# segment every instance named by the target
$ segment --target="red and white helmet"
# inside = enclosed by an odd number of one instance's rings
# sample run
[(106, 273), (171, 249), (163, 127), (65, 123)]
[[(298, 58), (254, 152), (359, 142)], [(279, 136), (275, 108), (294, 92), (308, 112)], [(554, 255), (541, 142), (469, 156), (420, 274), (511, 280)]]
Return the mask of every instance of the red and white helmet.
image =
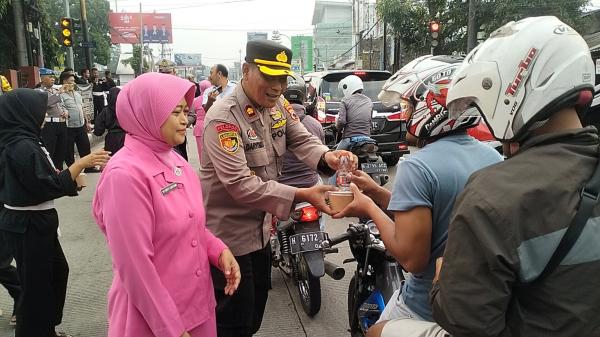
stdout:
[(526, 137), (529, 131), (541, 126), (552, 114), (566, 107), (575, 107), (580, 111), (585, 110), (592, 101), (595, 80), (594, 67), (588, 45), (578, 33), (554, 16), (528, 18), (515, 22), (510, 22), (493, 32), (488, 39), (469, 53), (460, 69), (456, 73), (450, 86), (447, 99), (451, 115), (460, 115), (467, 107), (476, 107), (484, 118), (496, 139), (506, 142), (519, 141)]
[(393, 75), (384, 85), (378, 97), (384, 105), (400, 105), (403, 110), (412, 109), (407, 125), (408, 132), (418, 138), (424, 139), (438, 137), (448, 133), (464, 130), (477, 125), (481, 118), (475, 109), (471, 109), (471, 114), (463, 114), (455, 118), (450, 118), (446, 105), (446, 96), (451, 79), (463, 60), (462, 57), (440, 55), (436, 56), (427, 55), (418, 58), (410, 62)]

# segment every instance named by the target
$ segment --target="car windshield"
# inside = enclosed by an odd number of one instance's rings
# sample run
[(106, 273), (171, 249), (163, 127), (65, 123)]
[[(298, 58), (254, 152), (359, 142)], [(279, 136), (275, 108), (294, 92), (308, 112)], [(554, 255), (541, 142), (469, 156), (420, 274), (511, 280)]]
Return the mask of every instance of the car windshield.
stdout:
[(387, 79), (390, 77), (390, 73), (380, 72), (375, 73), (363, 72), (357, 73), (341, 73), (331, 74), (324, 77), (320, 89), (320, 95), (324, 98), (326, 102), (339, 102), (343, 97), (343, 93), (338, 90), (338, 85), (341, 80), (347, 76), (353, 74), (357, 74), (362, 79), (364, 87), (363, 94), (369, 97), (373, 101), (378, 101), (378, 95)]

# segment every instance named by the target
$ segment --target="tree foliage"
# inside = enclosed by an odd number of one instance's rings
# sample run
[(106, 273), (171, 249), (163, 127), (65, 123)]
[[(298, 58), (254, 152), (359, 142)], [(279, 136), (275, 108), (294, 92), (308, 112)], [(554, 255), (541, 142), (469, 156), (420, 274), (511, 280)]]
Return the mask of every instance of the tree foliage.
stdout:
[[(66, 58), (66, 48), (59, 44), (59, 19), (65, 16), (64, 0), (37, 0), (36, 4), (40, 15), (40, 26), (44, 57), (46, 67), (52, 68), (56, 66), (61, 66)], [(108, 24), (109, 0), (85, 0), (86, 4), (88, 23), (88, 28), (90, 40), (96, 43), (96, 48), (92, 49), (93, 61), (100, 64), (106, 65), (110, 62), (111, 49)], [(13, 16), (10, 0), (0, 0), (0, 29), (4, 32), (0, 36), (0, 68), (15, 67), (16, 63), (15, 51), (16, 47)], [(75, 68), (80, 69), (85, 67), (85, 60), (84, 49), (78, 46), (83, 40), (83, 31), (75, 31), (74, 37), (75, 45), (73, 49)], [(70, 16), (75, 19), (81, 19), (80, 0), (70, 0)], [(15, 2), (24, 0), (11, 0)], [(27, 9), (24, 3), (24, 8)]]
[[(377, 4), (377, 10), (379, 17), (389, 24), (395, 33), (401, 40), (407, 61), (417, 56), (429, 53), (431, 39), (428, 29), (428, 23), (432, 20), (438, 20), (441, 24), (439, 43), (435, 53), (442, 54), (449, 54), (453, 52), (466, 52), (467, 44), (467, 32), (469, 0), (379, 0)], [(476, 14), (476, 31), (482, 32), (486, 37), (495, 29), (510, 21), (520, 19), (531, 16), (554, 15), (577, 30), (582, 31), (587, 23), (581, 16), (583, 11), (590, 1), (586, 0), (475, 0)]]
[[(121, 62), (126, 65), (130, 65), (134, 70), (136, 76), (140, 76), (140, 61), (141, 63), (140, 48), (141, 48), (139, 44), (135, 44), (133, 47), (132, 57), (122, 60)], [(145, 47), (144, 52), (144, 58), (143, 71), (144, 73), (149, 70), (149, 66), (146, 57), (150, 56), (152, 51)]]

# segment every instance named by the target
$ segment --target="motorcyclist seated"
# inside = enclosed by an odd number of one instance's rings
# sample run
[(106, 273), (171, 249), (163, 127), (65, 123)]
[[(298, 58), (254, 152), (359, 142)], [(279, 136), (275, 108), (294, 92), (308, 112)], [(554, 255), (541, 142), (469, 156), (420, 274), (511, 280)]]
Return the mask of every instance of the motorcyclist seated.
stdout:
[(451, 212), (455, 200), (472, 172), (499, 161), (503, 158), (493, 149), (467, 135), (466, 129), (477, 125), (481, 118), (477, 113), (463, 115), (459, 118), (449, 118), (445, 103), (446, 88), (459, 63), (451, 64), (434, 60), (429, 56), (410, 63), (385, 85), (380, 98), (387, 92), (392, 92), (389, 96), (401, 98), (403, 102), (399, 102), (410, 115), (407, 124), (408, 131), (423, 147), (405, 160), (398, 166), (392, 192), (378, 185), (365, 172), (357, 171), (353, 173), (351, 188), (354, 193), (354, 201), (333, 218), (338, 218), (346, 216), (367, 217), (373, 220), (379, 230), (386, 248), (409, 274), (401, 288), (393, 294), (378, 322), (368, 330), (368, 336), (385, 336), (382, 332), (388, 320), (396, 319), (429, 321), (433, 320), (428, 297), (434, 275), (436, 258), (442, 255), (446, 243)]
[(363, 136), (369, 137), (372, 125), (372, 114), (373, 104), (371, 99), (362, 93), (364, 86), (362, 81), (357, 75), (349, 75), (340, 81), (338, 85), (338, 91), (344, 96), (341, 101), (336, 123), (336, 127), (342, 134), (342, 138), (337, 147), (338, 150), (344, 149), (345, 150), (349, 149), (354, 137)]

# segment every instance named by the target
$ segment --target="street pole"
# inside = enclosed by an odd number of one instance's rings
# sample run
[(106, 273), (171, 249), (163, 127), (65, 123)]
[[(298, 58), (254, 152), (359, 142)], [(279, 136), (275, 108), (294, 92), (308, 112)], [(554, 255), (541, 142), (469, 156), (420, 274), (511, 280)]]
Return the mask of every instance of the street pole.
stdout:
[(143, 42), (144, 44), (143, 35), (143, 23), (142, 8), (142, 4), (140, 1), (139, 5), (140, 9), (140, 32), (139, 36), (140, 44), (140, 67), (139, 71), (140, 75), (143, 74), (143, 63), (144, 47)]
[(88, 45), (89, 41), (89, 34), (87, 26), (87, 17), (86, 4), (86, 0), (80, 0), (81, 14), (81, 22), (83, 34), (83, 41), (85, 46), (83, 47), (85, 56), (86, 64), (86, 68), (91, 69), (93, 65), (92, 60), (91, 50)]
[(16, 45), (17, 61), (19, 66), (29, 66), (26, 44), (23, 13), (22, 0), (12, 0), (12, 6), (14, 18), (14, 24), (16, 39)]
[[(67, 66), (73, 69), (74, 69), (73, 47), (67, 47)], [(69, 0), (64, 0), (65, 6), (65, 17), (70, 18), (70, 5)]]
[(468, 7), (468, 23), (467, 34), (468, 32), (467, 41), (467, 52), (470, 52), (475, 46), (477, 39), (477, 32), (475, 31), (476, 27), (476, 0), (469, 0)]
[(382, 70), (386, 70), (387, 68), (387, 24), (384, 20), (383, 23), (383, 66)]
[(118, 10), (117, 0), (115, 0), (115, 13), (119, 11)]

